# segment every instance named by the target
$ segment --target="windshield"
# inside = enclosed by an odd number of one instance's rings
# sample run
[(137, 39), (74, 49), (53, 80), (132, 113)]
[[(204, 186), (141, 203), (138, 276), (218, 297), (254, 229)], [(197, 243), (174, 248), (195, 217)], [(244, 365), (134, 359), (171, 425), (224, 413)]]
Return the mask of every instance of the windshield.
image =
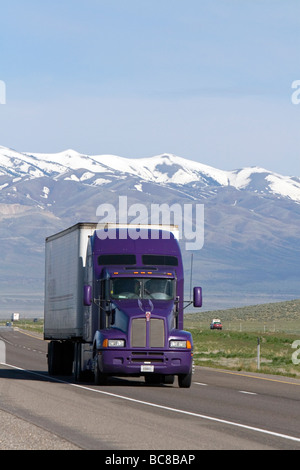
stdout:
[(111, 281), (111, 285), (110, 294), (113, 299), (146, 299), (169, 300), (174, 299), (174, 279), (156, 278), (113, 278)]

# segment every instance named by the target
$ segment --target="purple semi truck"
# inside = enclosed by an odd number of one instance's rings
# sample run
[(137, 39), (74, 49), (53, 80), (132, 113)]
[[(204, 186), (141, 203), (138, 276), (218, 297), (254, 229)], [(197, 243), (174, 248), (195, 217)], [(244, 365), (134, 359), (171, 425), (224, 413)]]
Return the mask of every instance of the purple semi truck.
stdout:
[[(96, 384), (105, 384), (109, 376), (144, 376), (146, 383), (174, 383), (174, 377), (178, 375), (178, 386), (185, 388), (190, 387), (192, 378), (193, 346), (191, 334), (183, 330), (184, 287), (183, 265), (178, 240), (178, 232), (175, 226), (148, 226), (137, 229), (131, 226), (100, 226), (94, 223), (79, 223), (46, 239), (44, 337), (48, 342), (48, 369), (50, 375), (74, 375), (77, 382), (92, 374)], [(193, 303), (195, 307), (202, 307), (201, 287), (194, 287)]]

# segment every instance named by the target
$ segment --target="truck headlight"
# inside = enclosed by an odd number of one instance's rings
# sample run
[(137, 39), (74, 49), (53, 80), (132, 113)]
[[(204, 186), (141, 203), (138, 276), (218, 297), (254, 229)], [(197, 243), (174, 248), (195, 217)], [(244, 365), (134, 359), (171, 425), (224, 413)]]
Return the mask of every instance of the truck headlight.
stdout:
[(191, 348), (191, 345), (190, 341), (182, 340), (170, 340), (170, 344), (169, 342), (170, 348)]
[(125, 340), (123, 339), (104, 339), (102, 346), (106, 348), (107, 347), (125, 347)]
[(108, 342), (108, 347), (124, 347), (125, 345), (125, 340), (121, 339), (109, 339)]

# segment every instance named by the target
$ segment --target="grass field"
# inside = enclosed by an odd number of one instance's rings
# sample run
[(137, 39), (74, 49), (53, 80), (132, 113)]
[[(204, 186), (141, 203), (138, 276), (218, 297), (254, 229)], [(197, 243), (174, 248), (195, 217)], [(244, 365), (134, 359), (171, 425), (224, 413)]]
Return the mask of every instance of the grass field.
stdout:
[[(191, 314), (185, 315), (185, 329), (192, 332), (194, 344), (194, 363), (198, 365), (236, 370), (253, 371), (259, 371), (264, 373), (284, 375), (300, 378), (300, 355), (300, 345), (292, 347), (294, 342), (300, 340), (300, 300), (260, 305), (220, 311)], [(209, 330), (211, 318), (220, 318), (223, 325), (223, 330)], [(260, 359), (258, 364), (258, 337), (260, 345)]]
[[(235, 370), (258, 372), (257, 351), (258, 337), (260, 344), (260, 352), (259, 371), (263, 373), (285, 375), (300, 378), (300, 364), (294, 363), (300, 361), (300, 345), (293, 348), (292, 346), (295, 341), (300, 341), (300, 300), (258, 305), (246, 307), (185, 315), (185, 328), (192, 333), (194, 345), (194, 361), (196, 365)], [(14, 326), (41, 333), (43, 332), (43, 319), (35, 322), (31, 319), (22, 320), (15, 322)], [(223, 325), (223, 330), (210, 330), (209, 326), (212, 318), (220, 318)], [(0, 324), (5, 325), (5, 320)]]

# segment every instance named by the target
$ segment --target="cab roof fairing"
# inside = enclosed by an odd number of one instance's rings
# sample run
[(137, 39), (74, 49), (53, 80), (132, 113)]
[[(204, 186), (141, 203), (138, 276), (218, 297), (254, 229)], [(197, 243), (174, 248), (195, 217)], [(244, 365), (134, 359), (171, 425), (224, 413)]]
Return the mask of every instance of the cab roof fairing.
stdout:
[[(118, 229), (109, 236), (109, 231), (100, 230), (104, 238), (102, 240), (99, 236), (99, 231), (94, 232), (92, 243), (94, 253), (100, 254), (113, 253), (121, 253), (148, 254), (152, 253), (164, 255), (171, 255), (176, 256), (181, 259), (181, 252), (177, 238), (175, 238), (173, 233), (160, 230), (153, 231), (149, 230), (141, 229), (137, 238), (133, 238), (127, 231), (127, 238), (123, 237), (123, 233)], [(165, 237), (167, 233), (168, 238)]]
[(133, 240), (130, 236), (124, 239), (119, 238), (119, 231), (116, 229), (116, 238), (110, 238), (100, 239), (95, 230), (91, 240), (91, 244), (93, 255), (94, 269), (96, 277), (99, 278), (104, 267), (98, 264), (98, 256), (105, 254), (136, 254), (136, 265), (121, 264), (110, 266), (113, 271), (121, 271), (127, 268), (127, 271), (136, 270), (151, 271), (151, 268), (157, 268), (157, 266), (144, 265), (142, 261), (142, 255), (148, 254), (149, 255), (176, 256), (178, 259), (178, 266), (159, 266), (157, 271), (171, 272), (175, 271), (178, 280), (183, 279), (183, 267), (180, 247), (178, 241), (171, 232), (170, 238), (166, 239), (162, 238), (163, 231), (157, 231), (159, 238), (144, 238), (140, 237)]

